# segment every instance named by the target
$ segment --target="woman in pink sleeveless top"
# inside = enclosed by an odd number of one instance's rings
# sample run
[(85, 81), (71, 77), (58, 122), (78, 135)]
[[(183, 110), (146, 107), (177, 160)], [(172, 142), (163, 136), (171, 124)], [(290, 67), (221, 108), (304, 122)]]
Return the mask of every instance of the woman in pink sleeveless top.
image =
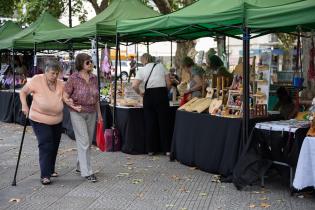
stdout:
[[(38, 141), (39, 155), (39, 159), (41, 174), (41, 182), (45, 185), (51, 183), (50, 177), (57, 177), (58, 173), (55, 170), (55, 163), (61, 137), (62, 130), (63, 110), (63, 102), (62, 98), (64, 85), (62, 81), (57, 79), (61, 69), (58, 62), (54, 61), (49, 61), (46, 65), (44, 74), (35, 75), (22, 89), (20, 93), (20, 99), (22, 106), (22, 110), (25, 115), (29, 117), (33, 129)], [(32, 93), (33, 99), (30, 109), (27, 104), (26, 100), (26, 96)]]

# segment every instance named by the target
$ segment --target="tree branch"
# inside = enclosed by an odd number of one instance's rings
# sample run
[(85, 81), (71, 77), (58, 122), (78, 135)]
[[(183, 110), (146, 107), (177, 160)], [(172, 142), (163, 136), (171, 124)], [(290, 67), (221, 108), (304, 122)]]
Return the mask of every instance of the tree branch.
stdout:
[(161, 13), (163, 14), (167, 14), (171, 12), (172, 10), (169, 0), (153, 0), (153, 1), (158, 8)]

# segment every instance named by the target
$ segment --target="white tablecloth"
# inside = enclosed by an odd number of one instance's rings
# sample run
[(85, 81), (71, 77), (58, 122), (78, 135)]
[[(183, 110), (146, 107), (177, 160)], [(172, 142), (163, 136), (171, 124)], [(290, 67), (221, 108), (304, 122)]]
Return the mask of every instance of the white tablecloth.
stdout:
[(297, 166), (294, 180), (293, 185), (296, 189), (300, 190), (306, 187), (313, 186), (315, 187), (315, 137), (306, 137), (304, 140), (299, 156), (298, 162)]
[(274, 131), (283, 131), (295, 133), (299, 128), (306, 128), (310, 127), (310, 122), (308, 121), (300, 121), (293, 119), (291, 120), (272, 121), (267, 122), (257, 123), (256, 122), (255, 128), (260, 129)]

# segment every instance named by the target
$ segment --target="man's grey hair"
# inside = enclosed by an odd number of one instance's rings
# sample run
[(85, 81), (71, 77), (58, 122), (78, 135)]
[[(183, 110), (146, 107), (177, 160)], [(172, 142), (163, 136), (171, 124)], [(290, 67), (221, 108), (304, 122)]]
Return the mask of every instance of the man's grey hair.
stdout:
[(49, 70), (61, 72), (61, 70), (62, 70), (60, 65), (58, 61), (52, 60), (48, 60), (45, 65), (45, 72), (48, 72)]
[(154, 58), (148, 53), (144, 53), (142, 56), (143, 59), (144, 57), (145, 61), (146, 59), (148, 63), (150, 63), (154, 62)]

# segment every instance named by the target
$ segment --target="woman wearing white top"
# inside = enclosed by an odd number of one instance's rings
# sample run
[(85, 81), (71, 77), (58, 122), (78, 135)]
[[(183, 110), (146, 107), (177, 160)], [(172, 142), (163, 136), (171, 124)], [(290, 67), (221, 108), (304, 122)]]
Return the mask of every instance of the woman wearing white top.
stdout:
[[(150, 156), (159, 150), (159, 141), (161, 146), (161, 150), (168, 155), (170, 150), (171, 140), (171, 132), (169, 123), (170, 121), (169, 116), (169, 111), (168, 92), (167, 88), (170, 87), (171, 82), (168, 74), (166, 74), (166, 70), (164, 66), (160, 63), (154, 63), (151, 54), (146, 53), (141, 56), (141, 62), (146, 66), (137, 72), (135, 79), (133, 82), (133, 88), (138, 94), (143, 96), (143, 104), (144, 112), (145, 128), (146, 150)], [(145, 93), (140, 92), (139, 86), (143, 81), (145, 84)]]

